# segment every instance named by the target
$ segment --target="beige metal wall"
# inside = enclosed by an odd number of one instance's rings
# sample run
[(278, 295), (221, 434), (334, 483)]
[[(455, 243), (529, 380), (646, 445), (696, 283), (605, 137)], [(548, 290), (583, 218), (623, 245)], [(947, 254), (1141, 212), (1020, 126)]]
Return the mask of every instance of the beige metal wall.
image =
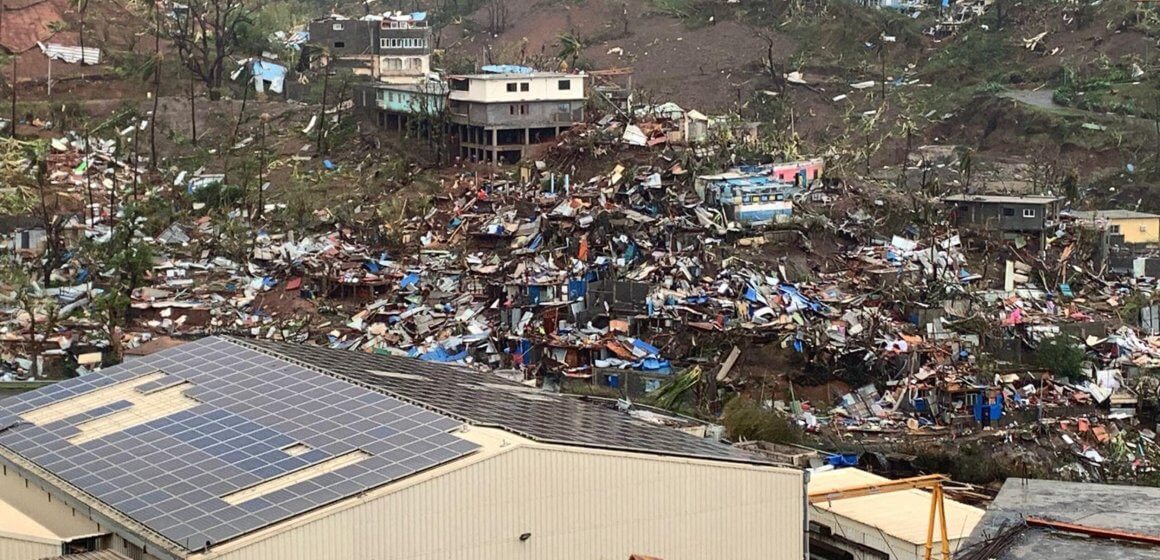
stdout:
[[(61, 554), (62, 550), (61, 543), (53, 544), (23, 540), (12, 537), (0, 535), (0, 560), (35, 560), (57, 556)], [(0, 519), (0, 530), (3, 526), (3, 521)]]
[[(248, 544), (205, 556), (230, 560), (518, 560), (626, 560), (632, 552), (670, 560), (797, 560), (802, 557), (803, 493), (801, 472), (788, 469), (748, 466), (523, 444), (457, 469), (262, 539), (251, 537)], [(531, 534), (525, 542), (518, 538), (524, 533)]]

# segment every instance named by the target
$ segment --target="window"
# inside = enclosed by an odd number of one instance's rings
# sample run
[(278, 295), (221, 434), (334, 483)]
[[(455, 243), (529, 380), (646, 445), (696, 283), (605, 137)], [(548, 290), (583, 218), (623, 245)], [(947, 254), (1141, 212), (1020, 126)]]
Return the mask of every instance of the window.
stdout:
[(557, 108), (558, 112), (563, 113), (571, 113), (571, 103), (559, 103)]
[(410, 63), (409, 67), (413, 70), (422, 70), (422, 59), (417, 57), (410, 58)]
[(469, 81), (464, 79), (459, 79), (455, 80), (450, 80), (450, 89), (456, 91), (469, 91)]
[(341, 48), (345, 48), (345, 42), (343, 41), (335, 41), (333, 44), (334, 48), (341, 49)]
[(515, 115), (516, 113), (516, 107), (513, 103), (513, 105), (509, 105), (509, 114), (511, 115)]
[(516, 92), (517, 90), (517, 84), (515, 83), (507, 83), (506, 86), (506, 91), (509, 92)]
[(520, 86), (520, 91), (523, 92), (528, 92), (530, 89), (530, 85), (528, 82), (524, 82), (519, 84)]
[(335, 31), (343, 31), (344, 27), (342, 23), (335, 23), (333, 24), (332, 25), (332, 30)]
[(1035, 209), (1023, 209), (1022, 214), (1022, 218), (1036, 218), (1036, 213)]
[(1014, 216), (1015, 212), (1013, 208), (1005, 207), (1002, 210), (1003, 216)]
[(391, 57), (383, 59), (386, 70), (403, 70), (403, 59), (394, 57)]
[(558, 80), (558, 90), (570, 90), (571, 82), (570, 80)]
[(1147, 231), (1147, 226), (1145, 225), (1140, 225), (1139, 228), (1139, 232), (1144, 233), (1148, 232)]
[(1115, 225), (1111, 225), (1109, 228), (1110, 233), (1114, 234), (1118, 234), (1121, 233), (1121, 229), (1120, 225), (1116, 224)]
[(524, 115), (528, 114), (528, 106), (527, 104), (523, 104), (521, 105), (520, 106), (520, 114)]
[(424, 38), (380, 38), (380, 48), (385, 49), (422, 49), (427, 47), (427, 40)]
[(812, 179), (815, 179), (815, 181), (818, 177), (819, 170), (818, 169), (814, 169), (812, 175)]

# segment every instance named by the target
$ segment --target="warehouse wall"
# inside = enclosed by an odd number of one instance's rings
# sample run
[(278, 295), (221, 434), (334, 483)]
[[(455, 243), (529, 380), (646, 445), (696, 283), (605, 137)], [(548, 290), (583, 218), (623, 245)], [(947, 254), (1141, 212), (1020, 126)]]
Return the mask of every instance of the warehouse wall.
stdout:
[[(35, 560), (57, 556), (61, 555), (62, 547), (59, 543), (53, 544), (34, 541), (22, 540), (11, 536), (7, 536), (0, 532), (0, 559), (7, 560)], [(0, 520), (0, 525), (4, 524)]]
[(205, 556), (230, 560), (344, 560), (355, 558), (382, 560), (533, 560), (627, 560), (630, 554), (645, 554), (671, 560), (703, 560), (709, 558), (786, 560), (802, 558), (802, 473), (790, 469), (749, 466), (534, 445), (514, 445), (493, 456), (285, 531), (226, 552)]

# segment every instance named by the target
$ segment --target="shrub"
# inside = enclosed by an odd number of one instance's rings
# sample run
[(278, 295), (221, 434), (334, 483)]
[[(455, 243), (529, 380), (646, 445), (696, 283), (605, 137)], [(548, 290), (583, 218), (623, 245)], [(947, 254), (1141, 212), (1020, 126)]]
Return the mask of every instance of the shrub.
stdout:
[(1051, 371), (1055, 376), (1074, 381), (1085, 378), (1082, 367), (1085, 356), (1085, 352), (1066, 336), (1055, 336), (1040, 343), (1036, 355), (1036, 361), (1042, 367)]
[(738, 397), (731, 400), (725, 407), (723, 422), (730, 439), (735, 441), (746, 440), (757, 440), (778, 443), (797, 443), (801, 441), (801, 432), (791, 423), (789, 419), (773, 411), (761, 407), (758, 403), (751, 399), (743, 397)]

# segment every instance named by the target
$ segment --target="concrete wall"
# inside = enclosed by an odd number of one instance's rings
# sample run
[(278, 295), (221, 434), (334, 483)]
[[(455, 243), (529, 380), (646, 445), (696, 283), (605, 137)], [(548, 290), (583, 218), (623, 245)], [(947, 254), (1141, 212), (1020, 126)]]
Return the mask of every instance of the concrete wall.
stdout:
[(799, 560), (803, 554), (802, 473), (791, 469), (738, 465), (620, 453), (520, 444), (459, 469), (436, 475), (351, 507), (259, 540), (257, 534), (244, 545), (207, 556), (224, 560), (346, 560), (357, 557), (381, 560), (568, 560), (627, 559), (630, 554), (644, 554), (671, 560), (729, 559), (734, 560)]
[[(502, 77), (464, 77), (468, 84), (468, 91), (452, 90), (450, 99), (483, 103), (509, 103), (543, 101), (582, 101), (584, 97), (584, 89), (585, 77), (581, 75), (560, 75), (543, 76), (529, 75), (506, 75)], [(566, 90), (559, 87), (562, 81), (570, 85)], [(516, 91), (508, 91), (508, 84), (514, 84)], [(527, 84), (527, 91), (523, 91), (522, 84)]]
[(492, 127), (512, 128), (535, 127), (566, 126), (583, 119), (583, 102), (564, 101), (560, 102), (480, 103), (453, 101), (451, 106), (452, 118), (454, 122)]
[[(1123, 219), (1115, 219), (1109, 220), (1109, 226), (1118, 226), (1119, 233), (1123, 235), (1123, 239), (1125, 243), (1160, 243), (1160, 218), (1125, 218)], [(1114, 231), (1111, 233), (1118, 233)]]
[[(1044, 231), (1046, 219), (1055, 219), (1057, 212), (1053, 205), (1005, 203), (1004, 204), (973, 202), (957, 202), (954, 208), (956, 224), (997, 229), (1002, 231), (1023, 232), (1039, 232)], [(1034, 215), (1030, 217), (1024, 217), (1024, 211), (1031, 211)]]
[(378, 32), (378, 22), (352, 20), (332, 21), (312, 22), (309, 27), (311, 42), (325, 46), (333, 57), (340, 57), (356, 55), (369, 55), (374, 53), (377, 46)]

